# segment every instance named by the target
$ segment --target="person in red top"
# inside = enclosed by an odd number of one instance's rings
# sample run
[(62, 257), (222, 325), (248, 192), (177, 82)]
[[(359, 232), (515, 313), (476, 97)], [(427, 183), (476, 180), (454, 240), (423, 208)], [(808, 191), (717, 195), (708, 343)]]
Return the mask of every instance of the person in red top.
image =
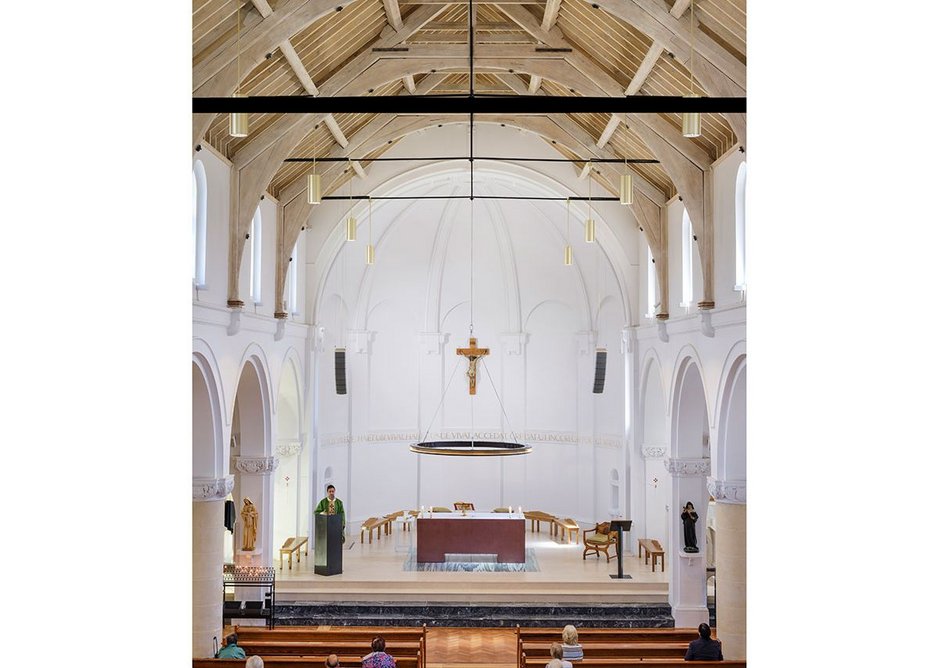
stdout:
[(698, 628), (699, 638), (690, 642), (689, 646), (684, 658), (686, 661), (701, 660), (723, 660), (722, 648), (719, 640), (711, 639), (711, 630), (708, 624), (702, 622)]

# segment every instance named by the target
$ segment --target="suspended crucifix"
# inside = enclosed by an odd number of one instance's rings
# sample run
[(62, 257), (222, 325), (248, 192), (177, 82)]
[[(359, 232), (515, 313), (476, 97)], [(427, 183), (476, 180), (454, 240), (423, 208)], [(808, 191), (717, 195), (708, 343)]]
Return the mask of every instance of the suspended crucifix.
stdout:
[(489, 348), (478, 348), (476, 345), (476, 337), (469, 337), (469, 347), (465, 348), (456, 348), (457, 355), (467, 357), (469, 365), (466, 375), (469, 381), (469, 395), (476, 395), (476, 365), (479, 359), (490, 354)]

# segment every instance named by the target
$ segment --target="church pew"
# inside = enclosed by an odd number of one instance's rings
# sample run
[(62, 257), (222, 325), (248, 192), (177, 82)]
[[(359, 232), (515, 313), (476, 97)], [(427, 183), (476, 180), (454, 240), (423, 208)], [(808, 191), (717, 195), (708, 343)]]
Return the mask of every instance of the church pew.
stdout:
[[(364, 641), (351, 641), (334, 639), (319, 641), (291, 640), (258, 640), (243, 638), (239, 636), (238, 643), (248, 654), (271, 655), (300, 655), (321, 654), (326, 655), (333, 653), (340, 655), (361, 656), (367, 655), (372, 651), (370, 642)], [(394, 657), (420, 656), (421, 644), (417, 642), (398, 642), (387, 644), (386, 651)]]
[[(682, 668), (707, 666), (729, 668), (745, 668), (746, 660), (736, 661), (700, 661), (686, 662), (682, 657), (655, 658), (657, 657), (641, 658), (633, 657), (614, 659), (602, 659), (592, 660), (584, 659), (573, 663), (576, 668), (628, 668), (636, 666), (663, 668)], [(538, 659), (525, 664), (525, 668), (544, 668), (546, 662), (542, 659)]]
[[(580, 628), (577, 631), (580, 644), (595, 642), (689, 642), (699, 637), (697, 628)], [(523, 642), (562, 642), (562, 628), (525, 627), (515, 626), (519, 644)]]
[[(315, 642), (330, 643), (332, 647), (338, 647), (341, 643), (354, 642), (364, 643), (365, 650), (356, 646), (354, 654), (361, 652), (358, 656), (362, 656), (370, 652), (370, 643), (373, 638), (379, 635), (385, 639), (388, 653), (395, 657), (409, 653), (403, 649), (409, 646), (404, 643), (419, 643), (421, 661), (418, 668), (425, 667), (426, 645), (426, 624), (419, 627), (357, 627), (281, 626), (274, 629), (253, 626), (247, 627), (234, 627), (239, 636), (239, 645), (244, 646), (247, 642), (256, 641)], [(326, 653), (341, 653), (334, 649)]]
[(370, 627), (334, 626), (325, 628), (318, 626), (279, 626), (273, 629), (255, 626), (235, 626), (234, 630), (239, 634), (239, 638), (264, 639), (307, 640), (311, 641), (337, 639), (370, 641), (376, 636), (382, 636), (390, 646), (397, 641), (418, 641), (425, 642), (426, 632), (426, 625), (418, 627)]
[[(260, 655), (264, 659), (264, 668), (324, 668), (325, 660), (328, 655), (313, 655), (299, 656), (277, 655)], [(244, 668), (247, 659), (224, 659), (202, 658), (192, 660), (192, 668)], [(361, 668), (362, 656), (349, 656), (339, 655), (340, 668)], [(417, 668), (416, 659), (409, 657), (395, 658), (398, 668)], [(253, 656), (249, 652), (246, 656)]]
[[(683, 657), (689, 643), (685, 642), (617, 642), (615, 643), (590, 643), (582, 645), (585, 657), (592, 659), (626, 657), (667, 657), (678, 656)], [(522, 657), (526, 656), (529, 661), (544, 660), (545, 663), (550, 660), (550, 649), (551, 643), (523, 643)]]

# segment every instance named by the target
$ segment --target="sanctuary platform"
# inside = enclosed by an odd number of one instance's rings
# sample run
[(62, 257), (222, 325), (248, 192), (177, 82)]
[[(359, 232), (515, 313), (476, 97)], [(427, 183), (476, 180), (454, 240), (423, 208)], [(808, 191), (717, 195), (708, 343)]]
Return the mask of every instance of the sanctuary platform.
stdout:
[(343, 573), (331, 576), (314, 575), (312, 561), (305, 557), (291, 569), (276, 570), (276, 596), (278, 605), (293, 602), (380, 602), (558, 604), (668, 604), (668, 570), (655, 572), (634, 554), (624, 553), (624, 572), (632, 579), (614, 580), (609, 577), (617, 571), (617, 561), (591, 555), (584, 560), (582, 543), (567, 543), (551, 535), (546, 525), (539, 531), (525, 530), (526, 562), (520, 570), (496, 570), (499, 565), (482, 563), (470, 570), (458, 566), (422, 569), (415, 564), (416, 531), (403, 531), (398, 524), (390, 534), (361, 544), (357, 531), (350, 532), (343, 550)]

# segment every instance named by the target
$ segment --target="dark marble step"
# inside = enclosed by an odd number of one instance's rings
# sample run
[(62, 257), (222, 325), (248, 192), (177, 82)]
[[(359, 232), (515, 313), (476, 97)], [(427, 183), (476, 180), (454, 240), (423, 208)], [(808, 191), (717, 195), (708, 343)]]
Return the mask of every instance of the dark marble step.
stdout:
[(381, 603), (342, 602), (338, 603), (293, 603), (276, 605), (277, 623), (283, 625), (314, 625), (323, 624), (357, 626), (418, 626), (425, 623), (429, 626), (511, 627), (517, 624), (526, 627), (544, 627), (561, 626), (571, 623), (580, 627), (632, 628), (637, 627), (666, 628), (674, 625), (668, 604), (639, 604), (621, 605), (607, 604), (552, 606), (539, 606), (528, 604), (471, 604)]

